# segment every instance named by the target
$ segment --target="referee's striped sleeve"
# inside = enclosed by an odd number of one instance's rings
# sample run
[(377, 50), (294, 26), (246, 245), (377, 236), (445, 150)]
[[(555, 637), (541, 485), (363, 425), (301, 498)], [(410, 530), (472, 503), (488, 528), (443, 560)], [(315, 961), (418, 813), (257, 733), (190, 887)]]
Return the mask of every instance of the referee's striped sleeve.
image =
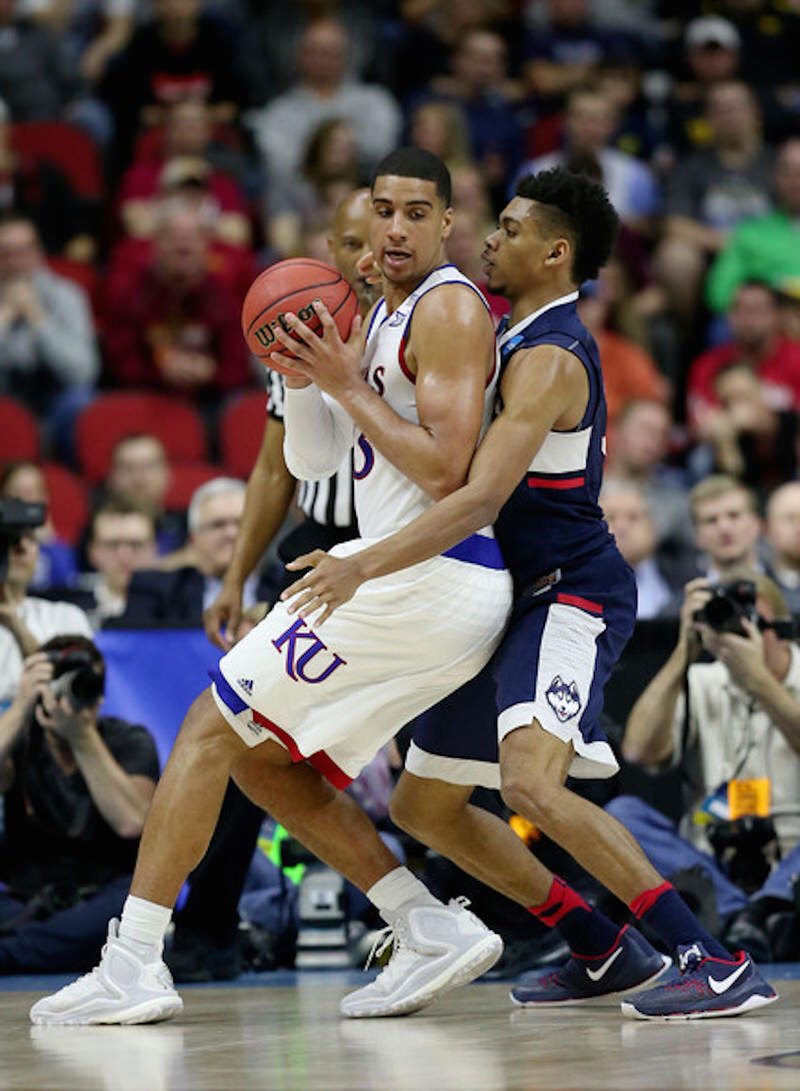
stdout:
[[(351, 452), (336, 474), (327, 480), (310, 482), (300, 481), (297, 496), (297, 505), (307, 517), (327, 526), (350, 527), (356, 524), (354, 502)], [(285, 387), (283, 376), (277, 370), (267, 369), (267, 411), (272, 420), (284, 423)]]
[(271, 418), (282, 423), (284, 422), (285, 389), (283, 377), (280, 372), (272, 369), (267, 369), (267, 412)]

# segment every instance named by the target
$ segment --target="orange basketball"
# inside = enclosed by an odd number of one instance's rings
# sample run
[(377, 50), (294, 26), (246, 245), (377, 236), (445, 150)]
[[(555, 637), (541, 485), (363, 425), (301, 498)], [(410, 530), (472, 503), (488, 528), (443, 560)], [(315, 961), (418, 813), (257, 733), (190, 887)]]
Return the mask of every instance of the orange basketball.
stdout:
[[(267, 366), (291, 375), (295, 374), (288, 363), (293, 357), (276, 338), (274, 330), (282, 322), (284, 313), (292, 312), (317, 334), (322, 330), (321, 322), (313, 307), (314, 299), (321, 299), (333, 318), (342, 339), (347, 339), (353, 319), (359, 310), (356, 296), (350, 285), (332, 265), (314, 259), (298, 258), (281, 261), (262, 272), (249, 288), (242, 307), (242, 329), (250, 351)], [(287, 360), (287, 366), (282, 366), (270, 358), (273, 352), (281, 353)]]

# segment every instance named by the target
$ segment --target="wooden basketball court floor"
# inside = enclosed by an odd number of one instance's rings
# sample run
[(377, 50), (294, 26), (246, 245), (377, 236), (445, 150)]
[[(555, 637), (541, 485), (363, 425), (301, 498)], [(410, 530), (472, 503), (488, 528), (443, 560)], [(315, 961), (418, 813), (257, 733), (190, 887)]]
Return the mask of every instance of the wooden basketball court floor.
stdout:
[(27, 1008), (39, 996), (64, 982), (64, 978), (6, 979), (0, 994), (0, 1087), (5, 1091), (372, 1091), (686, 1091), (798, 1091), (800, 1080), (800, 965), (768, 967), (768, 975), (783, 999), (757, 1014), (731, 1019), (655, 1024), (624, 1020), (614, 1002), (535, 1012), (510, 1006), (507, 985), (477, 983), (446, 996), (423, 1012), (402, 1018), (345, 1022), (338, 1017), (338, 1002), (343, 993), (366, 978), (347, 972), (253, 975), (229, 986), (192, 986), (184, 989), (185, 1011), (180, 1019), (158, 1025), (135, 1027), (31, 1027)]

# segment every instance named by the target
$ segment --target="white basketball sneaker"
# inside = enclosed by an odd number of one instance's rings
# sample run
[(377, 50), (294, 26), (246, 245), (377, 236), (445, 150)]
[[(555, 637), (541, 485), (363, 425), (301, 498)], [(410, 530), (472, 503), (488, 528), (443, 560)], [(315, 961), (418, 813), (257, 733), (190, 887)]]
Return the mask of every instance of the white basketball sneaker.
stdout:
[(374, 955), (379, 955), (393, 943), (391, 959), (373, 982), (343, 998), (340, 1005), (341, 1014), (350, 1018), (365, 1018), (408, 1014), (422, 1008), (439, 996), (478, 977), (499, 959), (503, 950), (502, 938), (489, 930), (473, 913), (466, 910), (467, 899), (451, 900), (448, 906), (415, 900), (400, 909), (382, 913), (389, 925), (376, 940), (366, 967)]
[(100, 963), (95, 969), (51, 995), (40, 999), (30, 1010), (31, 1022), (42, 1025), (87, 1024), (132, 1024), (158, 1022), (182, 1013), (184, 1003), (174, 988), (170, 972), (159, 955), (147, 961), (118, 938), (119, 921), (113, 918), (109, 923), (107, 942), (103, 948)]

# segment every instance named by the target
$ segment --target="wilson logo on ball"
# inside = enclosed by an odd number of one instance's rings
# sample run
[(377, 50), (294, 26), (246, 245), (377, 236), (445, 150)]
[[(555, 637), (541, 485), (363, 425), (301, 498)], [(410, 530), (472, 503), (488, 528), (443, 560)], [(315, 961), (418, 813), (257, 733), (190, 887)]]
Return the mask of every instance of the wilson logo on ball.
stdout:
[[(291, 335), (291, 331), (286, 322), (284, 313), (280, 313), (276, 318), (253, 331), (253, 335), (263, 348), (269, 349), (277, 340), (273, 331), (278, 323), (286, 334)], [(321, 326), (321, 322), (314, 308), (313, 303), (299, 309), (297, 315), (301, 322), (307, 324), (313, 319), (316, 324)]]
[(265, 349), (269, 349), (276, 342), (276, 338), (273, 329), (277, 323), (274, 321), (261, 326), (253, 331), (253, 335), (261, 347)]

